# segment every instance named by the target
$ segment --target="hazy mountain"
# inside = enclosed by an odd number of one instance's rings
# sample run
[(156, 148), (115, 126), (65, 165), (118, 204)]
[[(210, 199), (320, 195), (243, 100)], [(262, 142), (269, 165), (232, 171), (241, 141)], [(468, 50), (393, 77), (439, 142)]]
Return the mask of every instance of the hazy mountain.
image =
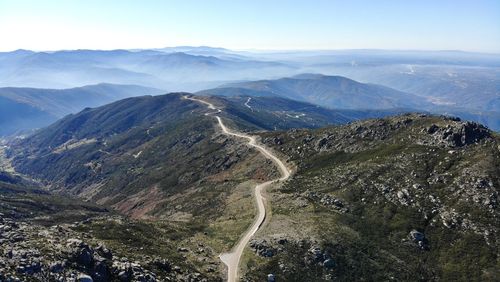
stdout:
[(0, 97), (0, 136), (3, 136), (22, 132), (25, 130), (42, 127), (49, 124), (57, 119), (57, 117), (40, 109), (27, 104), (21, 103), (2, 97)]
[(364, 66), (363, 65), (347, 66), (332, 65), (315, 68), (315, 71), (327, 74), (340, 74), (364, 82), (372, 82), (388, 86), (392, 88), (426, 97), (430, 101), (438, 104), (464, 108), (486, 110), (492, 111), (497, 109), (498, 101), (500, 98), (500, 67), (480, 66), (442, 65), (431, 65), (405, 64), (403, 65), (386, 65)]
[[(347, 78), (336, 76), (327, 76), (316, 74), (303, 74), (292, 77), (273, 80), (269, 80), (242, 82), (223, 85), (217, 88), (200, 91), (198, 94), (203, 95), (271, 97), (284, 97), (300, 101), (304, 101), (332, 109), (363, 109), (366, 113), (366, 109), (395, 109), (395, 113), (405, 109), (409, 112), (416, 111), (423, 111), (438, 114), (457, 116), (467, 120), (479, 122), (486, 125), (494, 130), (500, 130), (500, 112), (495, 109), (496, 97), (492, 94), (492, 99), (487, 103), (490, 110), (479, 110), (471, 100), (469, 106), (458, 107), (458, 103), (445, 103), (438, 98), (432, 98), (428, 96), (418, 96), (379, 85), (360, 83)], [(482, 95), (486, 100), (488, 95), (484, 91)], [(479, 98), (474, 98), (476, 102)]]
[(265, 73), (273, 77), (288, 73), (292, 69), (283, 63), (263, 61), (241, 57), (236, 58), (195, 55), (179, 52), (170, 53), (156, 50), (139, 50), (135, 51), (121, 50), (102, 51), (98, 50), (79, 50), (48, 52), (34, 52), (20, 50), (12, 52), (0, 53), (0, 86), (34, 87), (39, 88), (65, 88), (99, 83), (136, 84), (165, 89), (188, 90), (198, 90), (228, 81), (234, 80), (258, 78)]
[(304, 72), (321, 73), (327, 75), (341, 75), (365, 83), (374, 83), (384, 85), (402, 91), (428, 97), (430, 101), (461, 108), (495, 111), (500, 95), (500, 55), (457, 51), (415, 51), (393, 50), (346, 50), (326, 51), (304, 51), (263, 53), (259, 54), (260, 58), (286, 61), (298, 67)]
[(180, 52), (192, 55), (213, 56), (224, 59), (237, 60), (250, 60), (253, 58), (250, 56), (245, 56), (246, 52), (241, 52), (230, 50), (225, 48), (205, 46), (178, 46), (174, 47), (170, 47), (155, 49), (153, 50), (169, 53), (173, 53)]
[(75, 113), (86, 107), (92, 107), (99, 106), (114, 101), (133, 96), (139, 96), (149, 94), (160, 94), (165, 91), (156, 89), (132, 85), (123, 85), (100, 84), (68, 89), (47, 89), (25, 88), (16, 88), (12, 87), (0, 88), (0, 131), (0, 135), (6, 135), (42, 127), (47, 125), (61, 117), (70, 113)]
[(285, 61), (288, 65), (292, 65), (302, 72), (320, 73), (326, 75), (341, 75), (365, 83), (373, 83), (390, 87), (400, 91), (406, 92), (426, 97), (428, 101), (435, 103), (469, 110), (496, 111), (500, 94), (500, 54), (479, 53), (455, 51), (379, 50), (323, 50), (321, 51), (284, 51), (249, 53), (245, 55), (263, 60)]
[[(320, 73), (326, 76), (344, 76), (366, 84), (374, 83), (392, 88), (400, 92), (409, 93), (424, 97), (417, 101), (412, 97), (405, 96), (402, 102), (393, 96), (378, 100), (379, 95), (388, 89), (370, 89), (377, 101), (361, 99), (356, 100), (365, 90), (350, 88), (358, 95), (352, 95), (352, 100), (329, 101), (321, 95), (304, 101), (319, 103), (323, 106), (350, 107), (353, 103), (356, 108), (373, 105), (377, 108), (384, 107), (414, 107), (429, 103), (450, 108), (443, 112), (463, 112), (470, 116), (478, 116), (473, 120), (482, 121), (486, 119), (473, 113), (489, 112), (487, 125), (498, 130), (498, 121), (489, 117), (496, 116), (500, 98), (500, 55), (452, 51), (400, 51), (390, 50), (282, 51), (264, 52), (236, 51), (205, 46), (180, 46), (168, 48), (145, 50), (78, 50), (47, 52), (35, 52), (24, 50), (0, 53), (0, 86), (34, 87), (39, 88), (66, 88), (100, 83), (133, 84), (177, 91), (198, 91), (238, 81), (266, 80), (292, 76), (301, 73)], [(287, 92), (298, 91), (320, 92), (326, 85), (317, 81), (318, 87), (311, 89), (294, 85)], [(247, 89), (252, 89), (257, 86), (246, 85)]]
[(35, 52), (24, 50), (0, 53), (0, 86), (10, 86), (48, 88), (65, 88), (99, 83), (136, 84), (178, 91), (197, 91), (232, 81), (245, 80), (273, 79), (308, 72), (345, 76), (364, 83), (373, 83), (386, 86), (405, 92), (428, 97), (431, 101), (460, 107), (494, 111), (499, 99), (499, 88), (500, 56), (496, 54), (488, 54), (453, 51), (406, 51), (384, 50), (292, 51), (258, 52), (239, 51), (203, 46), (197, 47), (182, 46), (148, 50), (113, 50), (109, 51), (89, 50), (79, 50), (48, 52)]
[(402, 92), (383, 86), (371, 84), (363, 84), (347, 78), (338, 76), (328, 76), (312, 74), (304, 74), (293, 77), (274, 80), (266, 80), (235, 83), (225, 85), (218, 88), (197, 92), (202, 95), (235, 95), (232, 93), (240, 94), (264, 96), (274, 96), (283, 97), (300, 101), (304, 101), (330, 108), (341, 109), (380, 109), (403, 108), (422, 108), (430, 106), (422, 98), (415, 95)]

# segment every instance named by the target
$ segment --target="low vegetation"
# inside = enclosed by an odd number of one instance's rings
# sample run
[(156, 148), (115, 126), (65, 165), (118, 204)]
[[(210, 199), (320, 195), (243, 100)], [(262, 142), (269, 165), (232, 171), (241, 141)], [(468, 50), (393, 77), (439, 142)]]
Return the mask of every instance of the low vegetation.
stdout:
[[(259, 241), (249, 259), (249, 267), (245, 277), (249, 281), (263, 280), (268, 273), (273, 273), (278, 281), (377, 280), (416, 280), (493, 281), (498, 278), (498, 229), (499, 223), (498, 202), (500, 166), (499, 139), (492, 133), (478, 125), (444, 118), (409, 115), (392, 118), (359, 122), (345, 126), (315, 130), (294, 130), (286, 132), (261, 134), (263, 141), (298, 164), (298, 170), (291, 180), (279, 189), (273, 191), (273, 219), (258, 237)], [(261, 249), (276, 250), (271, 256), (262, 258)], [(281, 244), (276, 242), (275, 236), (282, 237)]]

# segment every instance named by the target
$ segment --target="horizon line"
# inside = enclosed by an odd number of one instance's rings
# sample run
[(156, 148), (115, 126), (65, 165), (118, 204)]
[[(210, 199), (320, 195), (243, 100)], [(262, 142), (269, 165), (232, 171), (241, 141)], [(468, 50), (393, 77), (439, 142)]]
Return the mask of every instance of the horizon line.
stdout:
[(449, 52), (472, 53), (490, 55), (500, 55), (500, 51), (481, 51), (457, 49), (418, 49), (390, 48), (386, 49), (382, 48), (333, 48), (329, 49), (327, 48), (309, 49), (305, 48), (289, 49), (271, 49), (249, 48), (237, 48), (233, 49), (224, 47), (218, 47), (206, 45), (177, 45), (175, 46), (154, 47), (146, 48), (94, 48), (58, 49), (45, 50), (35, 49), (21, 48), (6, 50), (0, 50), (0, 53), (9, 53), (22, 51), (26, 51), (38, 53), (47, 52), (52, 53), (52, 52), (75, 51), (131, 51), (129, 52), (148, 50), (157, 50), (173, 48), (204, 48), (219, 49), (236, 52), (267, 53), (306, 52), (320, 52), (343, 51), (381, 51), (404, 52)]

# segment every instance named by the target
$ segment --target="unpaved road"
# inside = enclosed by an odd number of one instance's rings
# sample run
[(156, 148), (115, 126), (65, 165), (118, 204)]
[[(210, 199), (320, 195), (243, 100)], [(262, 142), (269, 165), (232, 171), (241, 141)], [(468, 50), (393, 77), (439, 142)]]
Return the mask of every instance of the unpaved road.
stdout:
[(253, 111), (253, 108), (249, 105), (249, 101), (250, 102), (252, 98), (250, 96), (245, 103), (244, 104), (244, 105)]
[[(228, 273), (227, 282), (236, 282), (238, 278), (239, 263), (246, 244), (247, 245), (251, 238), (262, 225), (266, 217), (267, 212), (265, 208), (265, 199), (262, 194), (265, 189), (274, 182), (286, 180), (290, 177), (290, 171), (281, 160), (263, 146), (256, 143), (256, 137), (228, 129), (224, 124), (222, 120), (219, 116), (215, 115), (216, 118), (223, 132), (228, 135), (246, 139), (248, 140), (248, 144), (256, 149), (267, 158), (272, 160), (278, 168), (281, 174), (281, 178), (258, 184), (255, 188), (254, 193), (258, 209), (258, 213), (252, 225), (242, 236), (230, 253), (225, 253), (220, 255), (220, 259), (228, 267)], [(202, 103), (212, 110), (217, 110), (213, 113), (208, 113), (204, 115), (216, 114), (221, 112), (221, 110), (217, 108), (211, 103), (191, 97), (184, 96), (184, 98)]]

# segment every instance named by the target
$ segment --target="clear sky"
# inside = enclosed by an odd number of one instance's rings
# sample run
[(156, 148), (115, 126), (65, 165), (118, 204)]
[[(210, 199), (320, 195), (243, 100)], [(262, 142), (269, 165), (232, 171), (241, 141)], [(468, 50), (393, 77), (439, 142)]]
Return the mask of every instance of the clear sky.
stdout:
[(356, 49), (364, 48), (391, 49), (460, 50), (500, 53), (500, 0), (341, 0), (184, 0), (68, 0), (64, 1), (22, 0), (0, 0), (0, 50), (7, 51), (21, 48), (34, 50), (152, 48), (183, 45), (204, 45), (237, 49)]

